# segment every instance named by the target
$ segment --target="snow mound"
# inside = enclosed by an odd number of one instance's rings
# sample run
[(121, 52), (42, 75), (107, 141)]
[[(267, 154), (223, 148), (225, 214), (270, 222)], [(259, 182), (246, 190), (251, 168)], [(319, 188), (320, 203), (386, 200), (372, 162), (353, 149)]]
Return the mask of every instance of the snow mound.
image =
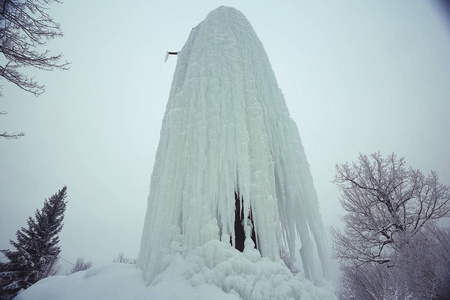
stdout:
[(295, 299), (336, 300), (331, 285), (326, 282), (314, 285), (301, 273), (294, 276), (281, 260), (275, 261), (261, 257), (258, 251), (249, 247), (242, 253), (233, 248), (229, 244), (214, 240), (192, 250), (183, 250), (181, 243), (177, 242), (172, 243), (171, 250), (174, 254), (169, 256), (168, 265), (164, 272), (156, 275), (150, 286), (146, 286), (142, 276), (142, 271), (134, 265), (120, 264), (113, 264), (76, 273), (69, 276), (58, 276), (46, 278), (18, 295), (14, 300), (124, 300), (170, 299), (197, 300), (201, 299), (230, 300), (243, 299), (247, 300), (260, 299), (278, 299), (282, 300)]

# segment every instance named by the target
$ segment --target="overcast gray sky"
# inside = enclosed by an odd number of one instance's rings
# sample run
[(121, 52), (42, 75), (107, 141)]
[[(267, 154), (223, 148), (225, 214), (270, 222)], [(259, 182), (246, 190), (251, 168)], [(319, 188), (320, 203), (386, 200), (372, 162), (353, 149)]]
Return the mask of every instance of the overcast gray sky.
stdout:
[[(165, 51), (181, 49), (193, 27), (203, 20), (210, 11), (222, 5), (235, 7), (246, 15), (265, 47), (291, 114), (299, 129), (315, 182), (325, 226), (339, 225), (340, 207), (337, 188), (332, 184), (335, 164), (356, 160), (359, 152), (369, 154), (378, 151), (385, 155), (393, 152), (406, 158), (408, 164), (427, 173), (431, 170), (437, 171), (443, 183), (450, 184), (450, 141), (448, 131), (450, 127), (450, 23), (436, 2), (430, 1), (241, 1), (159, 1), (137, 0), (130, 3), (119, 1), (67, 1), (61, 5), (54, 5), (50, 13), (61, 25), (65, 36), (48, 44), (52, 51), (61, 53), (72, 63), (70, 71), (45, 73), (28, 69), (24, 70), (46, 86), (46, 92), (37, 98), (2, 80), (4, 98), (0, 98), (0, 110), (9, 112), (0, 118), (0, 131), (25, 131), (26, 136), (18, 140), (0, 140), (0, 249), (10, 248), (8, 239), (15, 239), (15, 233), (44, 201), (64, 185), (68, 186), (68, 202), (64, 228), (61, 234), (62, 257), (74, 263), (79, 255), (97, 266), (108, 263), (122, 251), (130, 257), (137, 257), (154, 157), (159, 139), (159, 133), (176, 61), (174, 56), (164, 63)], [(61, 261), (63, 268), (71, 267)]]

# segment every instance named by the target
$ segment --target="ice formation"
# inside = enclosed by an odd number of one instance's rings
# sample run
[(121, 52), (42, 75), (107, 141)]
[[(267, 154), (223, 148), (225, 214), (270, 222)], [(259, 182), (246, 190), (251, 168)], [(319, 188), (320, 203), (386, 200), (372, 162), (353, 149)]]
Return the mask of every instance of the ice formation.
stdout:
[[(215, 240), (235, 245), (235, 195), (239, 195), (240, 206), (244, 215), (243, 224), (246, 236), (245, 247), (254, 248), (250, 237), (253, 226), (256, 236), (256, 246), (262, 257), (271, 261), (279, 260), (281, 251), (289, 253), (291, 261), (300, 250), (305, 277), (315, 280), (318, 276), (313, 265), (316, 248), (321, 262), (323, 273), (327, 278), (325, 235), (319, 210), (317, 197), (309, 167), (297, 128), (289, 113), (263, 46), (252, 27), (243, 14), (232, 8), (220, 7), (210, 13), (203, 22), (193, 28), (186, 43), (178, 55), (178, 60), (163, 122), (152, 177), (138, 263), (148, 284), (169, 266), (175, 255), (187, 253)], [(253, 222), (248, 218), (251, 212)]]

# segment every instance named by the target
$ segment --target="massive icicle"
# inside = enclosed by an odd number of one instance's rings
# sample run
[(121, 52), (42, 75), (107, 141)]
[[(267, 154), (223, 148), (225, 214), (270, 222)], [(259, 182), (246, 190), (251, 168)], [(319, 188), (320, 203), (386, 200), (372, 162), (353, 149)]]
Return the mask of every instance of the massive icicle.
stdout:
[[(153, 171), (138, 264), (144, 271), (144, 276), (148, 282), (166, 267), (175, 241), (184, 249), (193, 249), (211, 240), (234, 241), (235, 191), (240, 194), (245, 221), (251, 208), (257, 239), (257, 246), (262, 255), (271, 259), (279, 259), (281, 249), (288, 251), (293, 259), (296, 252), (296, 238), (300, 237), (303, 267), (307, 277), (314, 279), (313, 253), (314, 245), (309, 233), (313, 234), (326, 277), (324, 232), (312, 178), (297, 128), (289, 113), (264, 49), (256, 34), (243, 14), (233, 8), (221, 7), (209, 13), (206, 19), (193, 29), (184, 47), (180, 51), (165, 115), (162, 126), (160, 140)], [(250, 230), (249, 226), (246, 230), (248, 236)]]

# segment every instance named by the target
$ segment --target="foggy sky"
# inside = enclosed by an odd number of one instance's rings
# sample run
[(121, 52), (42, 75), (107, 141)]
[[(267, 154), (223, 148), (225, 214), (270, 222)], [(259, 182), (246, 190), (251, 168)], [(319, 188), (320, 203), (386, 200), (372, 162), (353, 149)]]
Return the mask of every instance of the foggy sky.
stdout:
[[(0, 109), (9, 113), (0, 117), (0, 131), (26, 132), (26, 136), (18, 140), (0, 140), (0, 249), (10, 248), (8, 239), (15, 239), (15, 233), (37, 209), (41, 209), (44, 200), (67, 184), (68, 204), (61, 239), (62, 257), (72, 263), (81, 256), (98, 266), (108, 263), (122, 251), (129, 257), (137, 257), (155, 153), (177, 57), (172, 57), (164, 64), (165, 51), (180, 51), (193, 27), (203, 20), (210, 11), (221, 5), (236, 7), (249, 19), (265, 48), (292, 117), (297, 124), (314, 180), (325, 226), (340, 226), (338, 215), (342, 213), (338, 199), (338, 190), (332, 183), (335, 164), (356, 160), (360, 152), (368, 154), (379, 151), (384, 155), (393, 152), (406, 159), (407, 164), (428, 174), (430, 170), (436, 170), (442, 183), (450, 184), (450, 140), (448, 136), (450, 107), (450, 24), (435, 2), (413, 1), (291, 1), (264, 3), (257, 1), (203, 1), (188, 2), (135, 1), (129, 5), (116, 1), (93, 1), (88, 5), (74, 1), (52, 6), (50, 13), (62, 26), (64, 37), (48, 43), (48, 48), (55, 52), (61, 52), (72, 65), (69, 71), (42, 72), (26, 68), (25, 72), (46, 86), (46, 92), (37, 98), (4, 81)], [(67, 270), (71, 266), (61, 260), (62, 267)]]

